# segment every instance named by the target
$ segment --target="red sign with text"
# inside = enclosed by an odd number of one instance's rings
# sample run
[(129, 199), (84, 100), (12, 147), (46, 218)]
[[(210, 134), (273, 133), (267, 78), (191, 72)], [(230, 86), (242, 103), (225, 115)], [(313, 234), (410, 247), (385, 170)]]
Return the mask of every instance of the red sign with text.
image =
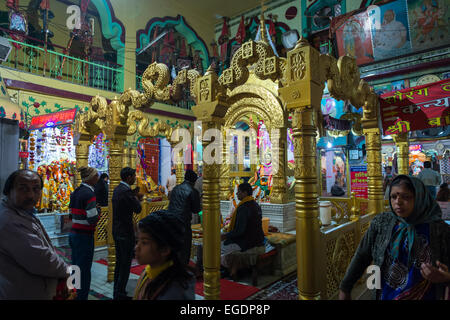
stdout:
[(30, 124), (29, 129), (33, 130), (34, 129), (38, 129), (47, 127), (51, 127), (63, 125), (73, 124), (76, 115), (77, 109), (66, 110), (54, 113), (33, 117)]
[(400, 90), (383, 94), (380, 98), (380, 110), (384, 135), (388, 135), (443, 126), (450, 125), (450, 115), (449, 111), (450, 101), (450, 80), (446, 79), (438, 82)]
[(351, 190), (351, 192), (355, 192), (355, 197), (360, 198), (368, 199), (368, 191), (367, 170), (367, 166), (363, 165), (361, 166), (354, 166), (350, 167)]

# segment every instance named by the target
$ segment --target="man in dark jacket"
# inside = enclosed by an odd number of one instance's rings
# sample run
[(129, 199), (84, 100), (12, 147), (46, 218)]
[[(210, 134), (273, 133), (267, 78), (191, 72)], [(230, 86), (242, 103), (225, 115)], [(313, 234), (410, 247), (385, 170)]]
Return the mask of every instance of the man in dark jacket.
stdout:
[(221, 251), (222, 266), (228, 267), (225, 262), (225, 256), (236, 251), (246, 251), (253, 248), (263, 246), (264, 244), (264, 233), (262, 227), (262, 212), (260, 207), (251, 195), (252, 195), (252, 186), (248, 183), (243, 183), (238, 186), (237, 196), (240, 201), (232, 216), (230, 224), (227, 233), (222, 234), (221, 238), (223, 241)]
[(176, 216), (182, 223), (185, 229), (183, 247), (180, 251), (180, 261), (183, 263), (188, 264), (190, 259), (192, 236), (191, 222), (192, 218), (192, 213), (197, 214), (200, 210), (200, 196), (198, 192), (194, 187), (194, 185), (197, 179), (197, 174), (191, 170), (186, 170), (185, 175), (185, 181), (181, 184), (176, 186), (171, 193), (168, 211)]
[(115, 243), (116, 255), (116, 262), (114, 274), (114, 289), (113, 298), (117, 300), (129, 299), (126, 293), (126, 286), (128, 281), (135, 243), (135, 235), (136, 227), (133, 222), (133, 213), (140, 213), (142, 209), (140, 202), (143, 196), (138, 194), (138, 188), (132, 190), (130, 186), (134, 184), (136, 180), (136, 171), (130, 167), (126, 167), (121, 170), (120, 175), (122, 180), (114, 190), (112, 199), (113, 215), (113, 221), (112, 232)]

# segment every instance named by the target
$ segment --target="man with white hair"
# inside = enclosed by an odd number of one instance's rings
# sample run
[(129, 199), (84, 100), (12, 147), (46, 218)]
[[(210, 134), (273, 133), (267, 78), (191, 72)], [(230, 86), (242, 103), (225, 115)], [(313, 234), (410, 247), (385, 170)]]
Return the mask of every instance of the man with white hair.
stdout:
[(375, 56), (380, 58), (384, 57), (388, 57), (394, 53), (398, 53), (402, 51), (407, 41), (407, 30), (403, 23), (396, 20), (396, 16), (394, 10), (390, 9), (385, 11), (382, 24), (380, 29), (376, 31), (374, 39), (374, 51)]
[(37, 172), (26, 170), (17, 170), (7, 178), (3, 191), (4, 198), (0, 202), (0, 300), (51, 300), (56, 296), (58, 282), (63, 281), (68, 278), (68, 266), (58, 254), (41, 222), (35, 215), (36, 211), (35, 207), (41, 196), (43, 185), (42, 179)]

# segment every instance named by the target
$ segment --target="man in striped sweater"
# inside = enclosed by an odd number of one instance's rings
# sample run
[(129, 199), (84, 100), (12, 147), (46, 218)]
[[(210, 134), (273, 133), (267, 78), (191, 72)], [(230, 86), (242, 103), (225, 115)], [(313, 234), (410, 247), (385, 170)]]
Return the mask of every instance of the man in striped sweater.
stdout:
[(99, 178), (99, 174), (95, 168), (87, 167), (82, 167), (78, 169), (82, 182), (80, 186), (72, 193), (69, 207), (71, 211), (72, 225), (71, 231), (69, 237), (69, 241), (72, 251), (72, 264), (76, 265), (80, 268), (81, 276), (81, 287), (77, 292), (77, 300), (87, 300), (90, 287), (91, 277), (91, 269), (93, 260), (94, 248), (94, 235), (97, 222), (99, 218), (96, 206), (96, 199), (94, 187)]

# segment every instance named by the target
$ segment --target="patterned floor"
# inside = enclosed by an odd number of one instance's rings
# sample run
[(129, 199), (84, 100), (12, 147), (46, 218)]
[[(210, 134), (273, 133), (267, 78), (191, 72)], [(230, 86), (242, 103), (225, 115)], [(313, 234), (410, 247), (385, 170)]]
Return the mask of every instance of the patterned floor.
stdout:
[(298, 300), (297, 275), (296, 271), (287, 275), (280, 280), (264, 288), (252, 296), (246, 299), (249, 300)]
[[(249, 297), (245, 300), (298, 300), (297, 277), (296, 271), (281, 278), (269, 275), (261, 275), (258, 287), (261, 290)], [(91, 288), (88, 300), (111, 300), (113, 283), (106, 282), (107, 266), (100, 263), (93, 263)], [(70, 247), (65, 246), (56, 248), (59, 255), (62, 256), (65, 261), (70, 264), (71, 256), (71, 251)], [(134, 291), (138, 276), (131, 273), (129, 282), (127, 286), (127, 291), (131, 293)], [(238, 282), (245, 285), (251, 285), (251, 278), (244, 275)], [(196, 295), (196, 299), (203, 300), (202, 296)]]

